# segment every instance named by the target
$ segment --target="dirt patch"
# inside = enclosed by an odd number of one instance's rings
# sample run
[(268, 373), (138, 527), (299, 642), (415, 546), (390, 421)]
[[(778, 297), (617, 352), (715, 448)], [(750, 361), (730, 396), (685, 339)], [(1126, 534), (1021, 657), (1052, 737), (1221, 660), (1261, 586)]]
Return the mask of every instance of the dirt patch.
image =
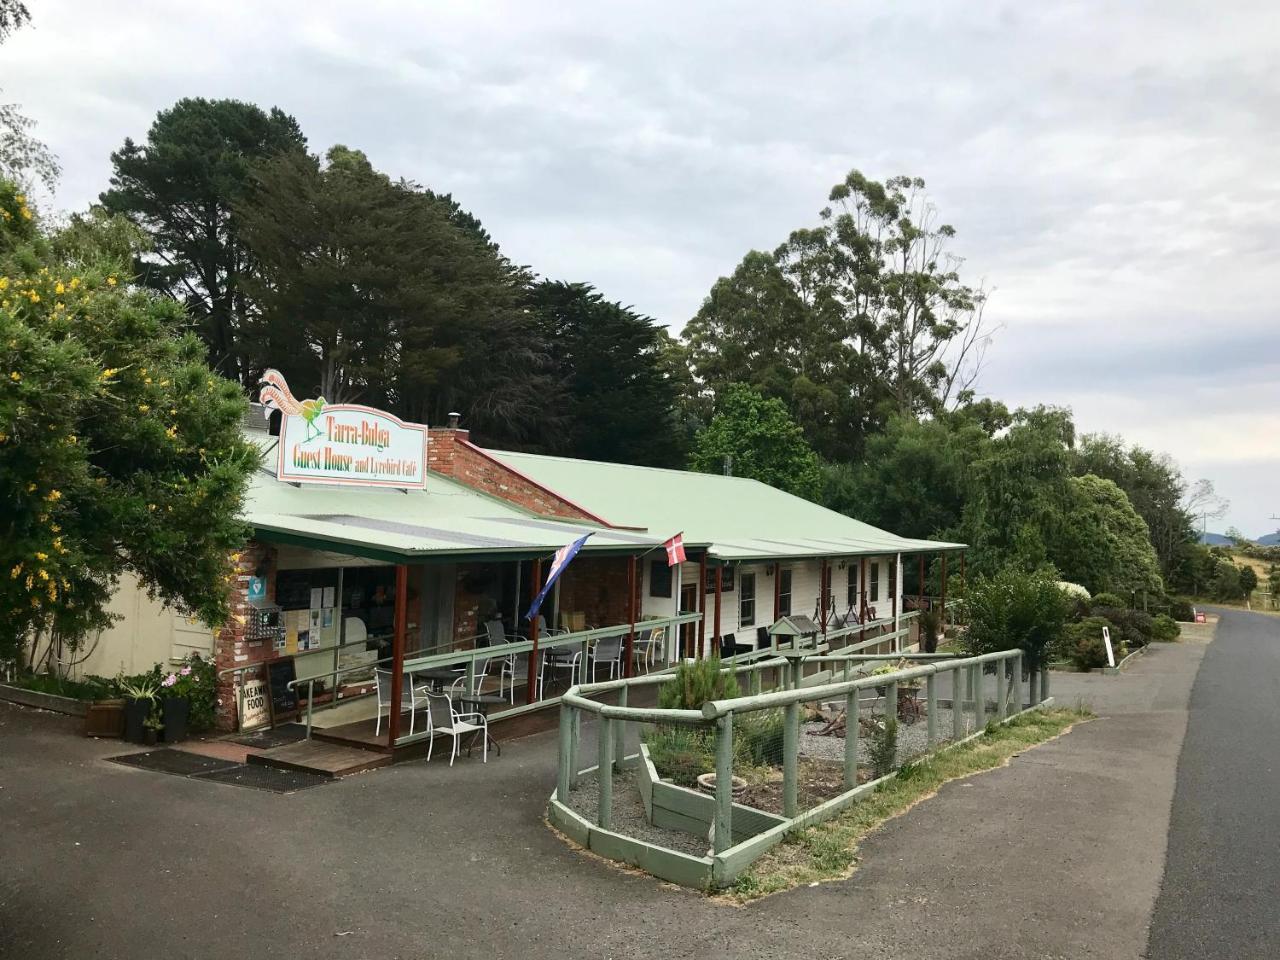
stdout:
[[(807, 809), (846, 792), (842, 763), (818, 759), (801, 758), (798, 764), (797, 798), (799, 809)], [(739, 802), (762, 811), (783, 815), (783, 776), (780, 768), (762, 768), (746, 778), (748, 784)], [(871, 779), (871, 771), (859, 768), (858, 783), (864, 783)]]

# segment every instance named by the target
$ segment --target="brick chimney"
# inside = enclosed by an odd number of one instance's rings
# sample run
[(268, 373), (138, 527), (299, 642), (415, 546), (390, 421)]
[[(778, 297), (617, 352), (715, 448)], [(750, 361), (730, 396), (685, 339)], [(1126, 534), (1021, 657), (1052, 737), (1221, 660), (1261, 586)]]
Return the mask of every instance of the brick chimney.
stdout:
[(455, 412), (450, 412), (447, 419), (448, 426), (441, 428), (428, 428), (428, 469), (447, 476), (458, 478), (458, 459), (460, 446), (469, 443), (469, 431), (459, 427), (461, 414)]

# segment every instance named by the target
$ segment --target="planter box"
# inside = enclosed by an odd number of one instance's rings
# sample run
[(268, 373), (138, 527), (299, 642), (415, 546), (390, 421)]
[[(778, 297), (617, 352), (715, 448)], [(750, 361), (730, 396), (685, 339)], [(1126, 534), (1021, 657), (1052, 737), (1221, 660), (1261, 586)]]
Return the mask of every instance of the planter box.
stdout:
[(125, 702), (122, 698), (89, 702), (85, 716), (85, 736), (92, 737), (119, 738), (124, 736), (125, 720)]
[(87, 702), (51, 694), (0, 684), (0, 699), (26, 706), (43, 709), (74, 716), (85, 716), (87, 712)]

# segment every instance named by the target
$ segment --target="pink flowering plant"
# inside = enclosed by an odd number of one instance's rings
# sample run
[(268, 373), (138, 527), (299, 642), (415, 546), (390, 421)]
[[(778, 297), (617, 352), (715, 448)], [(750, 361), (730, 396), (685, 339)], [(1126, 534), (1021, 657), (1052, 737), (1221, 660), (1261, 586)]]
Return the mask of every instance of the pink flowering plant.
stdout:
[(212, 662), (204, 660), (197, 654), (193, 654), (180, 664), (168, 667), (158, 664), (153, 668), (149, 676), (157, 686), (157, 698), (161, 700), (168, 698), (185, 698), (191, 702), (190, 722), (193, 729), (207, 729), (213, 726), (216, 671)]

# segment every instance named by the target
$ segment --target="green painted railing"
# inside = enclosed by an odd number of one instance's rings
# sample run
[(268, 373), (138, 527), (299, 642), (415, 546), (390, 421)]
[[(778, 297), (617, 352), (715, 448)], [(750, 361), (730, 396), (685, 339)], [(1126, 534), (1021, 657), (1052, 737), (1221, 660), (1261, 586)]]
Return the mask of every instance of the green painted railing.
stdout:
[[(625, 637), (632, 632), (631, 624), (620, 624), (566, 633), (557, 633), (539, 637), (538, 641), (522, 640), (504, 644), (475, 647), (464, 650), (407, 658), (403, 664), (406, 675), (429, 669), (434, 670), (462, 667), (467, 689), (474, 690), (480, 663), (534, 655), (535, 649), (539, 656), (549, 650), (574, 649), (580, 654), (578, 666), (578, 684), (590, 683), (590, 648), (601, 640)], [(671, 638), (665, 633), (684, 624), (699, 622), (702, 613), (686, 612), (672, 617), (637, 620), (634, 627), (636, 644), (640, 644), (645, 636), (656, 630), (664, 630), (664, 644)], [(490, 722), (512, 717), (557, 703), (559, 698), (535, 696), (532, 703), (518, 705), (490, 714)], [(432, 733), (422, 732), (399, 737), (394, 743), (399, 746), (427, 738)], [(670, 669), (665, 667), (655, 673), (663, 673)], [(621, 656), (625, 664), (625, 647)]]
[[(965, 740), (966, 712), (971, 713), (975, 736), (990, 722), (999, 723), (1048, 701), (1047, 670), (1030, 672), (1029, 701), (1023, 701), (1023, 651), (1009, 650), (968, 657), (949, 654), (862, 654), (848, 649), (834, 653), (781, 649), (747, 663), (726, 661), (721, 669), (758, 676), (776, 670), (776, 689), (705, 703), (697, 710), (628, 707), (628, 690), (664, 682), (663, 675), (577, 685), (562, 695), (556, 792), (551, 796), (549, 814), (553, 823), (570, 826), (589, 841), (601, 830), (605, 849), (627, 849), (622, 858), (681, 883), (705, 874), (689, 864), (706, 866), (705, 877), (714, 886), (725, 886), (762, 853), (790, 832), (826, 819), (881, 783), (884, 778), (858, 785), (858, 740), (862, 690), (881, 688), (886, 706), (898, 707), (898, 685), (923, 680), (926, 688), (928, 749), (936, 748), (945, 734), (938, 729), (938, 676), (951, 675), (951, 741)], [(693, 858), (662, 847), (645, 852), (652, 844), (612, 832), (613, 777), (628, 764), (649, 762), (642, 746), (640, 757), (623, 755), (625, 724), (652, 724), (689, 726), (705, 730), (715, 741), (715, 788), (710, 850), (706, 858)], [(733, 778), (735, 716), (766, 710), (782, 710), (784, 718), (782, 753), (782, 817), (777, 825), (749, 837), (735, 840)], [(801, 811), (798, 798), (802, 703), (844, 702), (845, 738), (842, 765), (844, 793)], [(570, 808), (569, 795), (584, 772), (579, 763), (582, 713), (595, 716), (599, 735), (597, 803), (593, 825)], [(843, 669), (846, 678), (805, 686), (800, 681), (806, 665)], [(888, 673), (851, 675), (854, 669), (903, 658), (914, 665)], [(984, 673), (994, 668), (994, 689), (988, 692)], [(770, 816), (746, 807), (738, 811), (754, 818)], [(615, 693), (617, 704), (606, 704), (595, 698)]]

